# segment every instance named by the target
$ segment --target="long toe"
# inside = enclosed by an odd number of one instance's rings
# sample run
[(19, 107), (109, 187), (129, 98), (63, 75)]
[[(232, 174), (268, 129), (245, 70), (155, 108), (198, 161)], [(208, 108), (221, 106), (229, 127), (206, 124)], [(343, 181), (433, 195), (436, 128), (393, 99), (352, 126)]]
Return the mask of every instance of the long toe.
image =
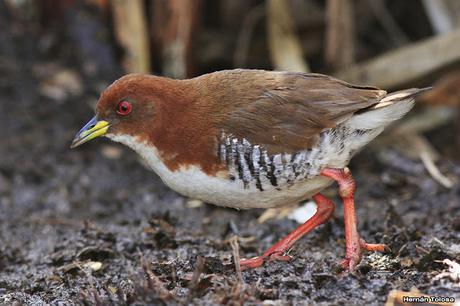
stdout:
[(373, 244), (365, 243), (363, 247), (364, 247), (364, 249), (368, 251), (379, 252), (383, 252), (390, 251), (390, 249), (387, 245), (383, 244)]
[(285, 256), (283, 252), (276, 252), (269, 255), (265, 255), (254, 257), (255, 258), (245, 259), (241, 260), (240, 263), (241, 270), (251, 269), (260, 267), (261, 266), (267, 261), (271, 262), (272, 261), (289, 261), (293, 258), (287, 255), (286, 254)]
[(263, 265), (264, 263), (264, 257), (260, 256), (259, 256), (248, 259), (244, 259), (240, 260), (240, 264), (241, 270), (252, 269), (257, 268)]

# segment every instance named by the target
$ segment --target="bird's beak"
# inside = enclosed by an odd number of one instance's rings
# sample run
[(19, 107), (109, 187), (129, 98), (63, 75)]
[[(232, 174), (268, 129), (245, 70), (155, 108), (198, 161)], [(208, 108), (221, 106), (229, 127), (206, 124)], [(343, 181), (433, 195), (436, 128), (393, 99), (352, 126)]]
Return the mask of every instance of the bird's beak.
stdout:
[(70, 147), (74, 148), (88, 141), (106, 134), (109, 127), (109, 122), (101, 120), (99, 122), (95, 116), (77, 133)]

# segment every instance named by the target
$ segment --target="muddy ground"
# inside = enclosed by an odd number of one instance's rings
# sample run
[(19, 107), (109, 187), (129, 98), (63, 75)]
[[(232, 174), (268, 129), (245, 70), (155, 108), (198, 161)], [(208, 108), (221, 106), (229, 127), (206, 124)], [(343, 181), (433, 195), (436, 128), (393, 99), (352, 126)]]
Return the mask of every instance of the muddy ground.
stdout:
[(451, 189), (443, 188), (431, 178), (420, 161), (410, 159), (390, 146), (378, 150), (368, 147), (353, 160), (351, 167), (358, 184), (357, 199), (360, 233), (369, 242), (385, 242), (393, 250), (385, 254), (367, 254), (355, 275), (342, 275), (339, 270), (345, 244), (341, 204), (332, 188), (327, 194), (335, 198), (337, 207), (334, 218), (295, 245), (290, 253), (294, 259), (288, 263), (271, 263), (262, 268), (242, 272), (243, 282), (239, 282), (232, 260), (233, 253), (228, 239), (236, 234), (239, 238), (240, 256), (247, 257), (257, 255), (297, 226), (291, 219), (270, 220), (260, 225), (256, 220), (263, 210), (239, 211), (206, 205), (196, 207), (167, 187), (140, 163), (135, 153), (120, 145), (99, 140), (72, 151), (68, 146), (75, 133), (93, 114), (92, 107), (101, 89), (120, 74), (112, 71), (99, 75), (90, 72), (69, 48), (58, 58), (50, 57), (47, 37), (27, 36), (21, 27), (11, 34), (3, 30), (0, 61), (0, 234), (0, 305), (74, 305), (152, 305), (197, 304), (259, 305), (310, 304), (374, 305), (384, 304), (391, 289), (408, 290), (415, 287), (425, 294), (460, 297), (460, 287), (448, 279), (432, 280), (446, 267), (439, 261), (447, 258), (460, 261), (460, 165), (455, 159), (451, 126), (447, 125), (425, 135), (444, 157), (437, 162), (441, 171), (455, 182)]

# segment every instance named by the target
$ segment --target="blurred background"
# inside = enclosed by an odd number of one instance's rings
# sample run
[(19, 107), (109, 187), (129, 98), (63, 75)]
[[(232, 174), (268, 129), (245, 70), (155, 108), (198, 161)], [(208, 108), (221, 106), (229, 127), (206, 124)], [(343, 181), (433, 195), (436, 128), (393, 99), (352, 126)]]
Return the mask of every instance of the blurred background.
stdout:
[[(30, 86), (35, 86), (43, 98), (64, 104), (75, 98), (93, 107), (100, 92), (115, 79), (128, 72), (149, 73), (178, 78), (187, 78), (222, 69), (249, 68), (313, 72), (329, 74), (352, 83), (376, 86), (390, 91), (408, 87), (435, 85), (435, 89), (424, 95), (420, 104), (431, 106), (449, 106), (448, 111), (437, 109), (424, 116), (432, 121), (417, 129), (421, 131), (452, 121), (457, 111), (460, 87), (459, 59), (460, 55), (459, 25), (460, 4), (454, 0), (411, 0), (402, 2), (387, 0), (318, 1), (312, 0), (261, 1), (227, 0), (215, 1), (207, 0), (161, 0), (143, 1), (75, 0), (53, 1), (4, 0), (0, 4), (1, 23), (0, 44), (2, 77), (0, 86), (13, 91), (17, 100), (26, 101)], [(454, 133), (451, 140), (460, 148), (460, 133)], [(12, 75), (21, 78), (22, 82), (14, 82)]]
[[(380, 304), (386, 301), (399, 302), (401, 290), (408, 291), (415, 286), (425, 294), (459, 295), (456, 281), (434, 279), (444, 268), (443, 259), (460, 260), (459, 166), (460, 132), (458, 115), (460, 98), (460, 1), (454, 0), (120, 0), (0, 0), (0, 196), (0, 304), (80, 303), (85, 305), (194, 303), (201, 304), (284, 303), (321, 303)], [(239, 212), (210, 206), (181, 197), (163, 185), (157, 177), (143, 167), (134, 153), (119, 145), (101, 139), (71, 152), (68, 147), (75, 133), (91, 117), (100, 92), (120, 76), (131, 72), (148, 73), (185, 79), (220, 69), (250, 68), (325, 73), (356, 84), (377, 86), (389, 91), (410, 87), (435, 86), (420, 97), (415, 110), (380, 137), (354, 159), (351, 166), (358, 182), (358, 212), (363, 236), (370, 242), (382, 240), (392, 248), (392, 254), (366, 258), (360, 272), (364, 277), (340, 279), (334, 269), (343, 254), (343, 224), (340, 204), (332, 222), (301, 241), (294, 251), (296, 258), (293, 264), (274, 264), (236, 277), (231, 258), (235, 253), (228, 242), (229, 237), (237, 236), (242, 257), (255, 256), (301, 223), (295, 209)]]

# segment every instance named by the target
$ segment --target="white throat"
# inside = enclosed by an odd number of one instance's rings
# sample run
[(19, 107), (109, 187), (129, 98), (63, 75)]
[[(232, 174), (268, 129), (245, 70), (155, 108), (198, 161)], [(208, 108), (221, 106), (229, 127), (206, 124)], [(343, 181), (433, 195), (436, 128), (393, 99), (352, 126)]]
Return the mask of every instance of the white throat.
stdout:
[(107, 134), (105, 136), (113, 141), (121, 143), (127, 146), (132, 149), (142, 157), (147, 163), (151, 169), (157, 173), (161, 178), (161, 174), (168, 170), (160, 158), (159, 153), (155, 146), (148, 145), (145, 141), (141, 141), (138, 137), (132, 136), (126, 134), (118, 135), (112, 134)]

